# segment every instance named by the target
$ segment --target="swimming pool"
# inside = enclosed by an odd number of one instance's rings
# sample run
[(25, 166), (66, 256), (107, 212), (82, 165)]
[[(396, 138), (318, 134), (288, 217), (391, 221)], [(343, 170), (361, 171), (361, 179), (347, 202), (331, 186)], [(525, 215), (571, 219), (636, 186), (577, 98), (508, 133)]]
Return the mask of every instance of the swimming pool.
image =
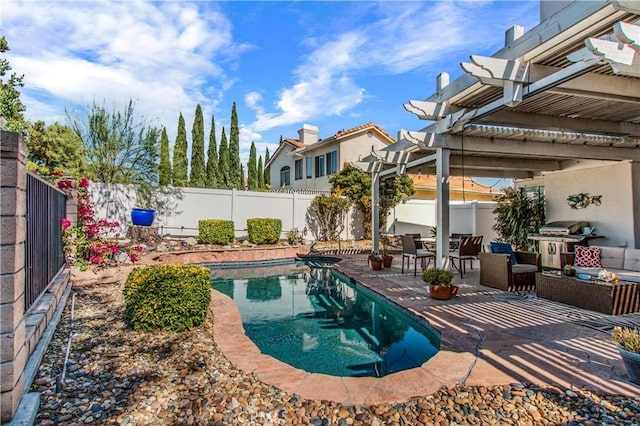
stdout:
[(359, 285), (351, 283), (349, 279), (333, 270), (330, 263), (317, 261), (292, 263), (285, 265), (241, 268), (237, 269), (213, 269), (212, 287), (232, 298), (240, 311), (246, 334), (262, 352), (295, 367), (309, 372), (351, 377), (380, 376), (419, 366), (437, 353), (440, 345), (438, 337), (425, 325), (409, 317)]

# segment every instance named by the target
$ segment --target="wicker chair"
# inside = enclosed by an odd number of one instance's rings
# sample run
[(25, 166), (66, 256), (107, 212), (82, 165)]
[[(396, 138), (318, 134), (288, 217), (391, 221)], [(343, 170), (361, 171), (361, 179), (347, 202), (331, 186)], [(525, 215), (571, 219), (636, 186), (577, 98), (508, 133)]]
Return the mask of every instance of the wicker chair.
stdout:
[(517, 265), (512, 265), (511, 256), (507, 254), (483, 252), (479, 254), (480, 264), (480, 284), (482, 285), (509, 291), (535, 290), (535, 273), (541, 271), (541, 261), (539, 253), (521, 252), (514, 252), (517, 261)]

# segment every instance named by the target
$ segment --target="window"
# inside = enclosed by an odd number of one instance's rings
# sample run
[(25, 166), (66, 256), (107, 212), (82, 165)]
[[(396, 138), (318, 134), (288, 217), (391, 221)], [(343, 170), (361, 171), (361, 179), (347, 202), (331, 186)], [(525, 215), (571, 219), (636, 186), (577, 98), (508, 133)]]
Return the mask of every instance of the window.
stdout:
[(325, 156), (324, 154), (315, 157), (315, 178), (320, 177), (325, 175)]
[(311, 157), (306, 157), (306, 178), (310, 179), (311, 178), (313, 177), (312, 171), (313, 165), (313, 158)]
[(332, 174), (337, 173), (338, 164), (337, 157), (337, 151), (333, 151), (326, 154), (327, 158), (326, 163), (327, 161), (327, 175), (331, 175)]
[(294, 165), (295, 167), (295, 180), (301, 180), (303, 177), (303, 172), (302, 168), (303, 164), (302, 163), (302, 159), (298, 159), (300, 160), (296, 160)]
[(280, 187), (290, 185), (290, 166), (286, 166), (281, 168), (280, 173)]

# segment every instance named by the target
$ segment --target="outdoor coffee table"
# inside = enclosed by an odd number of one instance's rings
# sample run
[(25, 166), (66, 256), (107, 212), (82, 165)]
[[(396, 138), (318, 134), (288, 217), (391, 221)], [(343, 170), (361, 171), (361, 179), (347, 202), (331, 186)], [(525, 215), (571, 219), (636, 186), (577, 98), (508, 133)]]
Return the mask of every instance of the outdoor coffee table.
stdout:
[(536, 273), (536, 292), (539, 297), (582, 308), (613, 315), (632, 313), (640, 311), (640, 287), (638, 283), (622, 281), (614, 282), (606, 282), (595, 279), (583, 280), (577, 278), (542, 272), (544, 273)]

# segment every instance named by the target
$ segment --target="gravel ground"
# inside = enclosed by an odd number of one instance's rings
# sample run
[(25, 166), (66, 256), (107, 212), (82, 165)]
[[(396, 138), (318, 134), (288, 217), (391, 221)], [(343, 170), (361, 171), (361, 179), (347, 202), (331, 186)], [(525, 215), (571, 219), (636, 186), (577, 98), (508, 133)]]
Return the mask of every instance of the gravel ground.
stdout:
[[(122, 319), (124, 308), (121, 283), (74, 288), (75, 300), (72, 319), (72, 296), (69, 301), (32, 388), (43, 394), (36, 425), (78, 425), (82, 424), (129, 425), (308, 425), (503, 425), (507, 424), (528, 425), (548, 424), (563, 425), (640, 425), (640, 400), (517, 383), (509, 386), (443, 388), (434, 394), (411, 399), (402, 403), (355, 407), (327, 401), (307, 400), (265, 384), (234, 367), (217, 348), (213, 338), (211, 318), (201, 327), (182, 333), (141, 333), (126, 329)], [(73, 336), (64, 381), (58, 380), (62, 372), (70, 332)]]

